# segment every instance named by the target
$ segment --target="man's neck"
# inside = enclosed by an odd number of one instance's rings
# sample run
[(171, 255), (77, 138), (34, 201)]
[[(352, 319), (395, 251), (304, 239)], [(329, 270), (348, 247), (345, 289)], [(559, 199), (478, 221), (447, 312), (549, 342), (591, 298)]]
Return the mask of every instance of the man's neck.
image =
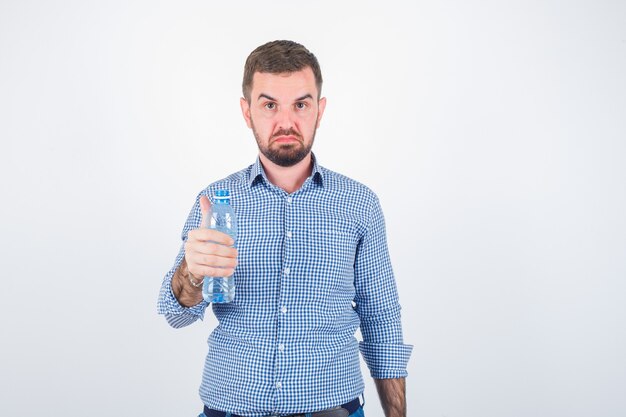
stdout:
[(313, 166), (313, 161), (310, 152), (301, 162), (289, 167), (282, 167), (272, 162), (261, 153), (259, 156), (263, 167), (268, 180), (273, 184), (290, 194), (298, 190), (302, 186), (305, 181), (311, 174)]

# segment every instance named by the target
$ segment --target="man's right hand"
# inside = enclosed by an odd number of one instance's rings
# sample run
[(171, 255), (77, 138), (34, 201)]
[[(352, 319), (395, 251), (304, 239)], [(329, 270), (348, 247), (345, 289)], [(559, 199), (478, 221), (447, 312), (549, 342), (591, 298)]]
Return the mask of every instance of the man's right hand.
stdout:
[(204, 276), (227, 277), (232, 275), (237, 264), (237, 250), (231, 247), (234, 243), (233, 239), (226, 234), (215, 230), (206, 228), (205, 223), (210, 207), (210, 202), (206, 196), (201, 196), (200, 203), (202, 218), (202, 228), (189, 231), (187, 240), (185, 244), (185, 258), (175, 273), (172, 279), (172, 290), (180, 304), (187, 307), (193, 306), (202, 301), (202, 289), (191, 284), (191, 280), (196, 283), (201, 283)]

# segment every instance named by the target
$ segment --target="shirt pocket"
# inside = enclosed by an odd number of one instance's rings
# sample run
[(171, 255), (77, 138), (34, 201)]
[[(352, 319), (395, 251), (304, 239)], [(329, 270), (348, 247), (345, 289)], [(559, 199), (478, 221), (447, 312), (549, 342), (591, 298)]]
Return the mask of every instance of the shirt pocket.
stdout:
[(348, 225), (331, 225), (333, 226), (315, 227), (307, 229), (306, 243), (307, 249), (305, 259), (306, 273), (308, 277), (307, 282), (315, 287), (316, 292), (322, 297), (329, 292), (335, 292), (340, 291), (348, 294), (354, 292), (354, 264), (358, 238)]

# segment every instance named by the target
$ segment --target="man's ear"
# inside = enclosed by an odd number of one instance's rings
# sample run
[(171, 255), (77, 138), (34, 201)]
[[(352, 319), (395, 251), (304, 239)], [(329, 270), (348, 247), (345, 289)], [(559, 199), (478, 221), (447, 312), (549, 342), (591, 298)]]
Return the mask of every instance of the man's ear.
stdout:
[(244, 97), (240, 98), (240, 105), (242, 113), (248, 127), (252, 129), (252, 125), (250, 113), (250, 107), (249, 103)]
[(326, 103), (326, 99), (327, 98), (323, 97), (319, 99), (318, 104), (318, 113), (317, 117), (316, 128), (319, 128), (320, 123), (325, 109)]

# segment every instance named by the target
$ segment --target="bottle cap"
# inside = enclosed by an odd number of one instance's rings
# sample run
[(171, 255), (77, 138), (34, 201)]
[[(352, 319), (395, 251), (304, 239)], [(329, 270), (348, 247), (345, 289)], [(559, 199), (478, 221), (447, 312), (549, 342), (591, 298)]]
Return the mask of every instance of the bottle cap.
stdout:
[(219, 189), (215, 191), (215, 196), (218, 197), (228, 197), (229, 195), (229, 190), (225, 189)]
[(224, 189), (220, 189), (215, 191), (215, 200), (218, 201), (229, 201), (230, 199), (230, 194), (228, 190)]

